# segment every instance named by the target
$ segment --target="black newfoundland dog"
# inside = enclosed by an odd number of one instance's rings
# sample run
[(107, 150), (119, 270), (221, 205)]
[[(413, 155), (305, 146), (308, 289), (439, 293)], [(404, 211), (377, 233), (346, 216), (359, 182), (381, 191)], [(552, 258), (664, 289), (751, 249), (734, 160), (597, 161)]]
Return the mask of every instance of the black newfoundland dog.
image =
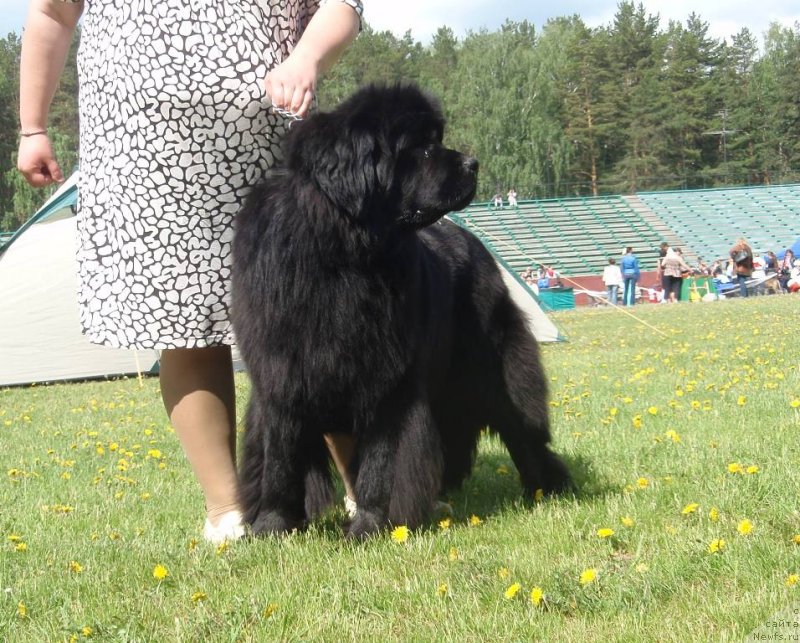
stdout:
[(488, 425), (502, 437), (518, 470), (526, 493), (561, 491), (571, 483), (563, 462), (551, 451), (546, 383), (535, 341), (522, 314), (509, 295), (493, 257), (473, 235), (441, 217), (468, 205), (475, 194), (478, 161), (442, 145), (444, 120), (436, 103), (419, 89), (405, 86), (365, 87), (330, 113), (319, 113), (294, 126), (286, 140), (285, 167), (270, 173), (252, 195), (238, 219), (234, 244), (233, 317), (238, 343), (252, 380), (241, 469), (241, 502), (254, 533), (282, 533), (301, 526), (330, 502), (332, 482), (323, 433), (340, 432), (354, 435), (356, 451), (352, 467), (358, 510), (346, 532), (359, 538), (391, 524), (418, 525), (427, 516), (441, 491), (459, 486), (471, 469), (481, 428)]

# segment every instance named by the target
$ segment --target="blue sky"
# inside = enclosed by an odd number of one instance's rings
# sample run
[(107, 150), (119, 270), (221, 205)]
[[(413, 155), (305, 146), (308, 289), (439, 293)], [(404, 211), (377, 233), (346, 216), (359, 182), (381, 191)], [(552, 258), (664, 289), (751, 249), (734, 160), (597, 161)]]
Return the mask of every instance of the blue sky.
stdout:
[[(409, 28), (416, 39), (426, 43), (439, 26), (447, 25), (452, 28), (457, 37), (461, 37), (469, 30), (475, 30), (485, 27), (493, 31), (507, 18), (518, 21), (525, 19), (540, 27), (550, 18), (578, 13), (590, 26), (608, 24), (612, 19), (617, 7), (617, 0), (563, 0), (556, 4), (534, 0), (364, 0), (368, 22), (377, 30), (389, 30), (401, 35)], [(745, 25), (759, 37), (773, 20), (789, 26), (800, 20), (800, 5), (794, 0), (762, 0), (758, 2), (738, 0), (707, 0), (701, 4), (693, 0), (646, 0), (642, 3), (651, 14), (659, 14), (665, 27), (668, 19), (684, 21), (692, 11), (696, 11), (710, 26), (711, 35), (721, 38), (732, 35)], [(19, 0), (0, 0), (0, 34), (4, 35), (10, 32), (21, 33), (27, 9), (27, 2)]]

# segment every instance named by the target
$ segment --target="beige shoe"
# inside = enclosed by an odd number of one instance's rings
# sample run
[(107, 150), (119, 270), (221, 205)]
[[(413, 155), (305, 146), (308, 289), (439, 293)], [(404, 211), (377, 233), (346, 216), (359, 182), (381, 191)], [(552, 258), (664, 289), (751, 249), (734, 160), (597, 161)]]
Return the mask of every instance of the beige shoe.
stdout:
[(243, 521), (243, 517), (240, 511), (235, 510), (223, 514), (216, 526), (212, 525), (209, 519), (206, 519), (204, 527), (204, 539), (208, 542), (216, 545), (229, 540), (231, 541), (241, 539), (245, 534), (245, 526)]

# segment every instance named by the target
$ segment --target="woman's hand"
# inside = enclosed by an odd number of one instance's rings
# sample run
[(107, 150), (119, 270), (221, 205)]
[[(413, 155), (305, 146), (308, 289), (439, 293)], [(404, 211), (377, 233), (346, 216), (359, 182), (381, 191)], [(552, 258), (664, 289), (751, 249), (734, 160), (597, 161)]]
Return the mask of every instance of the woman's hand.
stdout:
[(49, 139), (46, 134), (38, 134), (33, 136), (21, 137), (18, 152), (17, 167), (24, 176), (27, 182), (34, 187), (43, 187), (56, 182), (63, 182), (64, 178), (61, 170), (54, 156)]
[(274, 107), (290, 112), (300, 118), (304, 117), (308, 112), (313, 100), (318, 72), (318, 64), (296, 51), (282, 63), (270, 71), (265, 78), (265, 88), (266, 94)]

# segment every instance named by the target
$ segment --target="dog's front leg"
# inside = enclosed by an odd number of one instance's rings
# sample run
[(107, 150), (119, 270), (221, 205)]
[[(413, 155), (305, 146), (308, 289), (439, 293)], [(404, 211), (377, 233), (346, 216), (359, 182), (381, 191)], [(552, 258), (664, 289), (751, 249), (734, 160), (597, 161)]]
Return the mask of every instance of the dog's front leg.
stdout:
[(241, 499), (246, 521), (250, 524), (255, 535), (287, 533), (305, 524), (304, 498), (305, 494), (304, 476), (306, 472), (305, 461), (302, 451), (303, 437), (301, 421), (290, 413), (281, 412), (272, 404), (263, 402), (258, 395), (252, 395), (246, 421), (246, 437), (240, 488)]
[(358, 510), (347, 531), (349, 538), (364, 538), (392, 523), (415, 527), (427, 517), (439, 492), (442, 470), (441, 446), (429, 406), (423, 398), (415, 397), (411, 402), (403, 404), (396, 400), (382, 405), (373, 425), (359, 437), (359, 464), (355, 490)]

